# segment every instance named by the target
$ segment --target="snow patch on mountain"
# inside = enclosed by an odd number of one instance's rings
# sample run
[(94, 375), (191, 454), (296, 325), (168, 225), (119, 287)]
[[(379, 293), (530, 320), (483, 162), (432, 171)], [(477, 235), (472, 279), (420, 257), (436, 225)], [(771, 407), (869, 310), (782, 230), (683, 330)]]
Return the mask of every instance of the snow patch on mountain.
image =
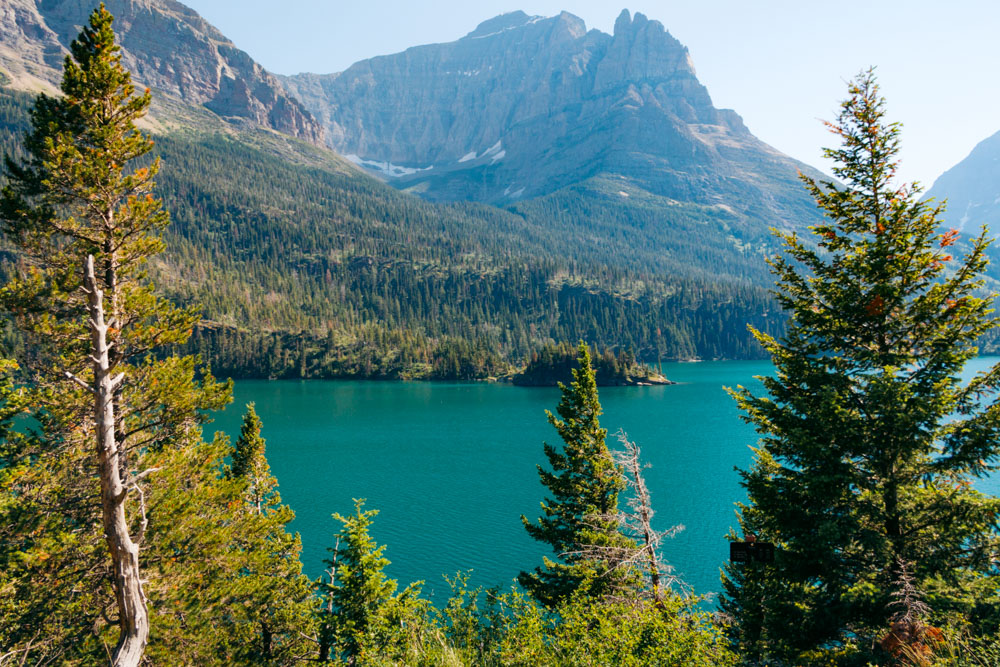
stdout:
[(353, 163), (366, 169), (380, 173), (385, 176), (391, 178), (397, 178), (414, 174), (433, 169), (433, 165), (425, 167), (407, 167), (394, 164), (390, 162), (367, 159), (361, 157), (355, 154), (348, 154), (343, 157)]

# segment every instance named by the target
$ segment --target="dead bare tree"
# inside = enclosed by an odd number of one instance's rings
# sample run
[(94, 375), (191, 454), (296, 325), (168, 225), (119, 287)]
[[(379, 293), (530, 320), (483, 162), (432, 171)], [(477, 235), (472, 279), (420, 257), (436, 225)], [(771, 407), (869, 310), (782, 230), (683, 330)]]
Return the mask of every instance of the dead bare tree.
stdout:
[[(96, 427), (96, 444), (101, 492), (102, 517), (105, 536), (112, 560), (113, 586), (119, 613), (119, 640), (112, 654), (113, 667), (136, 667), (140, 662), (149, 636), (149, 617), (139, 569), (139, 546), (147, 524), (144, 497), (138, 481), (155, 470), (150, 470), (124, 480), (120, 460), (122, 448), (116, 436), (119, 431), (115, 407), (115, 393), (125, 376), (120, 373), (113, 376), (103, 294), (95, 276), (93, 255), (87, 256), (83, 288), (86, 293), (91, 343), (89, 352), (94, 379), (89, 383), (68, 371), (66, 375), (92, 393), (94, 399), (93, 416)], [(140, 523), (135, 538), (131, 535), (125, 509), (125, 503), (130, 490), (139, 495)]]
[(893, 600), (888, 606), (893, 613), (890, 618), (890, 630), (880, 641), (881, 646), (902, 664), (923, 667), (931, 664), (931, 660), (936, 644), (944, 640), (940, 629), (927, 624), (933, 609), (923, 601), (924, 594), (917, 588), (912, 571), (912, 565), (901, 558), (897, 558), (892, 596)]
[(681, 582), (673, 573), (673, 568), (663, 560), (660, 550), (663, 541), (683, 530), (684, 525), (676, 525), (664, 531), (658, 531), (651, 526), (654, 513), (649, 492), (642, 472), (649, 465), (641, 463), (641, 452), (639, 446), (628, 438), (624, 431), (620, 430), (616, 434), (622, 450), (610, 453), (629, 490), (627, 508), (610, 514), (596, 514), (585, 517), (584, 522), (589, 525), (597, 525), (609, 522), (617, 523), (621, 533), (630, 540), (628, 545), (588, 545), (566, 552), (562, 556), (603, 562), (607, 573), (623, 569), (630, 569), (640, 573), (647, 584), (643, 588), (644, 595), (636, 597), (634, 588), (612, 591), (612, 597), (619, 600), (632, 601), (651, 598), (657, 604), (662, 602), (668, 589), (681, 586)]

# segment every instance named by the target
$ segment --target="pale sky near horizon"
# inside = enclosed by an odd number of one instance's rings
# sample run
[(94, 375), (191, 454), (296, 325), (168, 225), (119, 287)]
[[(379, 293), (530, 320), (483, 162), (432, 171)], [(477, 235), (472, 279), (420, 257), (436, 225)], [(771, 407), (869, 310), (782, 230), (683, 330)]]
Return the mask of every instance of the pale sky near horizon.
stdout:
[(929, 188), (939, 175), (965, 157), (977, 143), (1000, 130), (1000, 38), (1000, 2), (993, 0), (891, 0), (842, 0), (828, 3), (803, 0), (687, 0), (620, 0), (616, 5), (600, 0), (433, 0), (369, 0), (365, 2), (310, 0), (183, 0), (270, 71), (283, 74), (342, 71), (358, 60), (398, 52), (420, 44), (453, 41), (473, 30), (477, 24), (500, 13), (520, 9), (532, 15), (552, 16), (564, 10), (583, 18), (589, 27), (609, 32), (623, 7), (658, 21), (690, 51), (699, 77), (718, 107), (736, 109), (754, 135), (799, 160), (827, 171), (820, 148), (835, 143), (819, 121), (833, 118), (846, 90), (845, 82), (867, 66), (876, 65), (891, 120), (903, 122), (901, 176)]

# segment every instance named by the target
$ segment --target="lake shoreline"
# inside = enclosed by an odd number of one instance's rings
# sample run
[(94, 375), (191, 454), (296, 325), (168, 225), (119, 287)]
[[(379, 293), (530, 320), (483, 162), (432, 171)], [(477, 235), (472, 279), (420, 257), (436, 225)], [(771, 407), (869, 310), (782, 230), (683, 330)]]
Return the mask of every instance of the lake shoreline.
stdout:
[[(229, 379), (235, 382), (252, 381), (275, 382), (362, 382), (412, 384), (467, 384), (471, 385), (482, 384), (508, 385), (524, 388), (554, 388), (558, 384), (520, 384), (513, 381), (510, 376), (467, 379), (427, 378), (373, 377), (343, 376), (298, 378), (292, 377), (227, 376), (219, 379)], [(676, 385), (681, 383), (663, 377), (658, 379), (654, 378), (640, 378), (608, 383), (598, 382), (597, 387), (628, 387), (651, 386), (667, 386)]]

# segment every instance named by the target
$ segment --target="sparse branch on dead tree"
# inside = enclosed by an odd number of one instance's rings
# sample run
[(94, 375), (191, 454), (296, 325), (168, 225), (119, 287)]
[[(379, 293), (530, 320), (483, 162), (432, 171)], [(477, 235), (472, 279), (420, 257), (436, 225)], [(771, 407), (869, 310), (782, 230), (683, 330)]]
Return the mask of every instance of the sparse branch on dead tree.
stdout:
[[(621, 429), (617, 434), (622, 450), (609, 453), (623, 478), (629, 497), (626, 511), (616, 511), (612, 513), (586, 515), (584, 524), (598, 526), (612, 522), (618, 525), (621, 533), (629, 539), (619, 544), (607, 545), (585, 545), (561, 555), (568, 557), (600, 561), (608, 564), (608, 572), (630, 569), (640, 572), (648, 583), (647, 596), (657, 602), (663, 601), (667, 589), (680, 585), (679, 579), (672, 574), (673, 568), (662, 559), (660, 548), (663, 541), (684, 529), (682, 525), (674, 526), (664, 531), (656, 531), (651, 524), (654, 513), (649, 492), (642, 472), (648, 465), (642, 464), (640, 448)], [(634, 590), (620, 590), (613, 593), (611, 597), (634, 600)]]
[[(119, 447), (116, 441), (115, 388), (109, 361), (108, 327), (105, 321), (103, 295), (95, 276), (93, 255), (87, 257), (84, 284), (87, 293), (93, 372), (94, 414), (101, 489), (101, 501), (104, 530), (112, 561), (113, 585), (119, 612), (120, 637), (113, 654), (112, 664), (116, 667), (138, 665), (148, 639), (149, 620), (145, 596), (142, 589), (138, 559), (139, 547), (130, 534), (125, 508), (128, 487), (123, 482), (119, 461)], [(142, 507), (142, 522), (140, 536), (145, 530), (146, 522), (144, 498), (139, 490)]]

